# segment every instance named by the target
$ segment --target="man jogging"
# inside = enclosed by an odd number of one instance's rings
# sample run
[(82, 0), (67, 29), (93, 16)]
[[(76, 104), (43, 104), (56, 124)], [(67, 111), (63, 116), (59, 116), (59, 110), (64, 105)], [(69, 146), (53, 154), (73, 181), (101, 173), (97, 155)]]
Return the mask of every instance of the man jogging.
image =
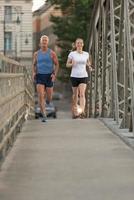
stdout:
[(39, 102), (40, 107), (43, 118), (42, 117), (42, 122), (46, 122), (47, 118), (46, 117), (46, 110), (45, 108), (46, 98), (49, 103), (52, 99), (53, 89), (53, 85), (57, 75), (59, 67), (59, 63), (55, 52), (49, 48), (48, 47), (49, 40), (48, 36), (44, 35), (40, 38), (40, 49), (34, 53), (33, 60), (32, 74), (33, 80), (36, 80), (36, 83)]

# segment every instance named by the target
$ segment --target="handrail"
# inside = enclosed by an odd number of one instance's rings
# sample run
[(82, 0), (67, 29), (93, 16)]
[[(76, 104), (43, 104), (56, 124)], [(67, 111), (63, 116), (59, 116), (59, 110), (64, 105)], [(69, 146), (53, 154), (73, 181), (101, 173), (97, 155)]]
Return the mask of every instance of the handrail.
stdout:
[(20, 131), (25, 120), (33, 118), (34, 114), (34, 87), (31, 76), (30, 71), (24, 66), (18, 62), (11, 59), (1, 54), (0, 55), (0, 161), (3, 160), (6, 155), (7, 151), (9, 150), (13, 143), (17, 135)]

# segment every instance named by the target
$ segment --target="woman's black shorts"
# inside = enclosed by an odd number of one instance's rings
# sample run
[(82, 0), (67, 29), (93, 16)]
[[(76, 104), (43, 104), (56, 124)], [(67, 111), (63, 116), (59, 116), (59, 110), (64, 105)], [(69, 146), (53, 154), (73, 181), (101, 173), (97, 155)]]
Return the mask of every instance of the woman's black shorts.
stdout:
[(87, 84), (88, 80), (88, 77), (79, 78), (73, 77), (71, 77), (71, 82), (73, 87), (78, 87), (80, 83), (81, 84), (82, 83)]
[(36, 78), (36, 84), (41, 84), (45, 86), (46, 87), (53, 87), (53, 82), (51, 76), (51, 74), (36, 74), (35, 80)]

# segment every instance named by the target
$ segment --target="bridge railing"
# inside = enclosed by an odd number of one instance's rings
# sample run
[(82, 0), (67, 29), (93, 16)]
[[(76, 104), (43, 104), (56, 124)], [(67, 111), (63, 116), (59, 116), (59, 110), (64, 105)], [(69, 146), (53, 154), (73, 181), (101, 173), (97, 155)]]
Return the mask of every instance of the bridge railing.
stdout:
[(34, 92), (32, 80), (30, 74), (26, 68), (17, 62), (6, 57), (2, 55), (0, 55), (0, 160), (2, 160), (5, 156), (8, 150), (12, 146), (18, 132), (20, 132), (23, 123), (26, 119), (31, 118), (33, 117), (34, 113)]
[(131, 0), (96, 0), (94, 5), (94, 9), (90, 26), (89, 42), (89, 50), (92, 56), (92, 60), (95, 70), (92, 74), (90, 83), (89, 94), (89, 114), (95, 117), (99, 116), (102, 117), (108, 117), (112, 118), (116, 121), (120, 128), (129, 128), (130, 131), (134, 125), (134, 2)]

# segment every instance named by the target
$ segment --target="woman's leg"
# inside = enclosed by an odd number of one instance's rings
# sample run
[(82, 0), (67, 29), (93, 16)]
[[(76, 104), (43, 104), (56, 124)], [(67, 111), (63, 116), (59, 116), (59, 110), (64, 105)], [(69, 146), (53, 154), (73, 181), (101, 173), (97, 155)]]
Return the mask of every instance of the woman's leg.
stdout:
[(86, 99), (85, 96), (86, 86), (88, 86), (84, 83), (81, 83), (81, 85), (80, 83), (78, 87), (79, 91), (79, 97), (80, 107), (82, 111), (83, 114), (85, 110)]
[(78, 114), (79, 114), (77, 109), (78, 105), (78, 87), (72, 87), (73, 92), (72, 99), (72, 111), (73, 117), (78, 116)]

